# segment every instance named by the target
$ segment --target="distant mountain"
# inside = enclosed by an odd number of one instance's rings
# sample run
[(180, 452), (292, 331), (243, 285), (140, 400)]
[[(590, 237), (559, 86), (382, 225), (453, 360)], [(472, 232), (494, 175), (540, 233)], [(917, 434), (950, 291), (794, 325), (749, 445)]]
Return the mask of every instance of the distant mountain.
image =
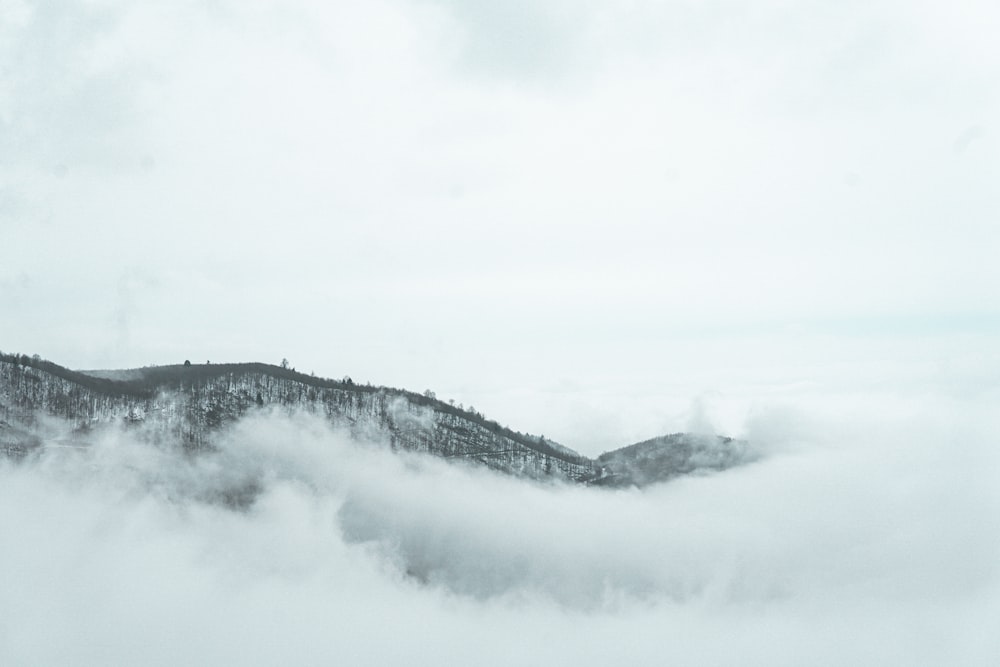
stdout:
[(631, 445), (601, 455), (595, 460), (600, 474), (592, 483), (611, 487), (632, 486), (641, 486), (670, 479), (681, 475), (705, 473), (724, 470), (753, 459), (746, 442), (723, 436), (686, 433), (674, 433)]
[(122, 424), (155, 441), (175, 439), (191, 452), (211, 449), (214, 434), (250, 413), (268, 408), (319, 414), (336, 426), (346, 428), (357, 438), (385, 442), (393, 449), (420, 452), (480, 465), (511, 475), (536, 479), (555, 479), (605, 486), (643, 486), (683, 474), (724, 469), (748, 460), (745, 444), (728, 438), (674, 434), (609, 452), (594, 460), (543, 438), (516, 432), (476, 413), (426, 395), (393, 388), (356, 384), (349, 378), (334, 381), (300, 373), (286, 367), (259, 363), (219, 364), (184, 364), (115, 371), (73, 371), (35, 356), (0, 354), (0, 454), (19, 459), (52, 444), (85, 444), (95, 430)]

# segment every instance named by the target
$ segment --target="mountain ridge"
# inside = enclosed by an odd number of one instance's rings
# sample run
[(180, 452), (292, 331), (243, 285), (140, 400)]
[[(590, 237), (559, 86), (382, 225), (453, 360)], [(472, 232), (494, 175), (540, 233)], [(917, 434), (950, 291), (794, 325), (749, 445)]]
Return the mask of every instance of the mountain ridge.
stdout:
[[(725, 469), (747, 460), (745, 443), (722, 437), (672, 434), (590, 458), (543, 437), (520, 433), (482, 415), (436, 398), (430, 391), (422, 394), (398, 388), (356, 384), (349, 378), (335, 380), (304, 374), (287, 367), (256, 362), (163, 365), (113, 371), (75, 371), (35, 356), (0, 353), (0, 452), (19, 458), (42, 445), (46, 438), (36, 427), (42, 415), (61, 419), (70, 429), (60, 437), (78, 439), (93, 428), (115, 424), (142, 425), (154, 439), (176, 438), (190, 451), (210, 449), (213, 434), (255, 410), (269, 406), (322, 414), (332, 424), (348, 428), (356, 437), (387, 442), (394, 449), (421, 452), (449, 459), (463, 459), (507, 474), (541, 480), (552, 479), (604, 486), (643, 486), (693, 472)], [(645, 444), (646, 456), (636, 458), (625, 451)], [(657, 442), (670, 452), (654, 453)], [(709, 450), (723, 450), (706, 458)]]

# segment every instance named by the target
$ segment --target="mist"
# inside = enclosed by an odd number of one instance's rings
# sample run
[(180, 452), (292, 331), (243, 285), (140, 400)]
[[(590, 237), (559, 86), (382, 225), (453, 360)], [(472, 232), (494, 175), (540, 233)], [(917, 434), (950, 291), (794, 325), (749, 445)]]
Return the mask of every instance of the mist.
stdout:
[(721, 473), (679, 479), (640, 490), (612, 490), (529, 482), (428, 457), (393, 453), (377, 442), (357, 442), (309, 415), (268, 414), (246, 419), (220, 435), (215, 452), (190, 457), (172, 442), (151, 443), (138, 429), (100, 431), (86, 446), (62, 446), (54, 439), (34, 459), (0, 464), (0, 659), (5, 665), (208, 664), (591, 664), (624, 663), (986, 665), (1000, 648), (992, 623), (1000, 610), (997, 464), (995, 415), (985, 408), (936, 402), (841, 413), (835, 419), (788, 405), (761, 412), (747, 426), (760, 459)]

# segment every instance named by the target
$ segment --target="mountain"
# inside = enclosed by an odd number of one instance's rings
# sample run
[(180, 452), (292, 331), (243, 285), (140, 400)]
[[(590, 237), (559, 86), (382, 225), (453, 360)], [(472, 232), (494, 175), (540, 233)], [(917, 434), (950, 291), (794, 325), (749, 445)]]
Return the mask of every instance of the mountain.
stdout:
[(437, 399), (431, 393), (419, 394), (394, 388), (355, 384), (349, 377), (338, 381), (306, 375), (285, 367), (260, 363), (167, 365), (117, 371), (73, 371), (35, 356), (0, 354), (0, 453), (16, 459), (51, 444), (85, 444), (93, 431), (118, 425), (135, 429), (153, 441), (177, 441), (193, 453), (211, 449), (214, 434), (256, 410), (274, 409), (320, 415), (336, 426), (349, 429), (354, 438), (386, 442), (391, 448), (462, 460), (511, 475), (535, 479), (554, 479), (605, 486), (642, 486), (687, 473), (725, 469), (749, 459), (744, 443), (727, 438), (675, 434), (622, 448), (592, 459), (543, 438), (514, 431), (479, 414)]
[(676, 433), (655, 438), (601, 454), (595, 461), (601, 473), (592, 483), (610, 487), (641, 486), (689, 474), (701, 474), (724, 470), (750, 460), (752, 455), (748, 448), (748, 443), (724, 436), (686, 433)]

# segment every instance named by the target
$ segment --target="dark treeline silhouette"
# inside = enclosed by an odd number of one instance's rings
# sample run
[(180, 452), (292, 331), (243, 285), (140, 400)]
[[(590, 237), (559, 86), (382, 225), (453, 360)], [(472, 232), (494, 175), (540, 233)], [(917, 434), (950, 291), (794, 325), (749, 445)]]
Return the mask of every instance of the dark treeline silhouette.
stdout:
[(96, 392), (117, 396), (133, 396), (144, 399), (150, 395), (150, 391), (121, 382), (94, 376), (71, 370), (47, 360), (42, 359), (36, 355), (30, 357), (24, 354), (0, 352), (0, 362), (7, 362), (17, 365), (34, 368), (41, 370), (63, 379), (80, 385)]
[(461, 408), (431, 396), (393, 387), (354, 383), (352, 379), (334, 380), (299, 372), (285, 364), (275, 365), (258, 362), (194, 364), (187, 361), (174, 365), (152, 366), (128, 370), (126, 379), (111, 379), (69, 369), (39, 357), (22, 354), (7, 354), (0, 352), (0, 360), (37, 369), (104, 395), (149, 399), (164, 391), (197, 387), (205, 382), (227, 376), (239, 377), (251, 374), (258, 374), (297, 383), (307, 387), (365, 394), (383, 393), (391, 397), (402, 397), (413, 405), (424, 407), (468, 421), (493, 433), (510, 439), (543, 455), (575, 465), (589, 465), (590, 459), (552, 446), (542, 438), (518, 432), (487, 418), (478, 412)]

